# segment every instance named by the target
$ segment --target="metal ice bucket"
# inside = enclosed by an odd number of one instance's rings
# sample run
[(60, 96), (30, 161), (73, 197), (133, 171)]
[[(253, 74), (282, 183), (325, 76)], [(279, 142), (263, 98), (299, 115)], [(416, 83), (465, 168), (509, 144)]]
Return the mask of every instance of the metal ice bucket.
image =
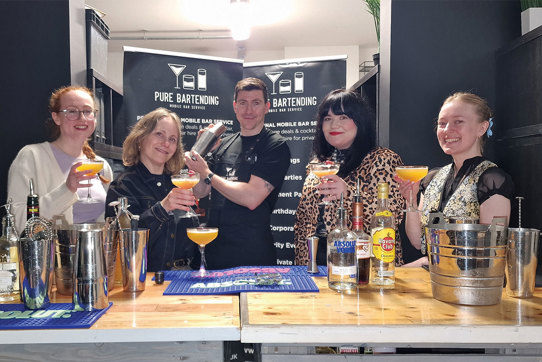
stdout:
[(429, 259), (429, 265), (433, 297), (444, 302), (469, 305), (490, 305), (499, 303), (502, 297), (507, 249), (507, 235), (506, 218), (494, 218), (491, 225), (467, 223), (447, 223), (443, 213), (430, 213), (428, 225), (425, 230)]

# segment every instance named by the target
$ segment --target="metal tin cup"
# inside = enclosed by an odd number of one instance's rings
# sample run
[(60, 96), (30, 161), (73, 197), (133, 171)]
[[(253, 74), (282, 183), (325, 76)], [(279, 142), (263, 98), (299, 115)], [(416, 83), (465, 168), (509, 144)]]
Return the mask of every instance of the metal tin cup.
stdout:
[(309, 257), (309, 261), (307, 267), (309, 273), (318, 273), (317, 258), (317, 251), (318, 247), (319, 237), (313, 236), (307, 238), (308, 253)]
[(103, 248), (103, 224), (81, 224), (77, 226), (77, 241), (74, 265), (73, 284), (73, 302), (76, 310), (80, 308), (86, 311), (90, 311), (103, 309), (108, 306), (108, 296), (106, 263)]
[(149, 230), (147, 229), (139, 229), (135, 230), (129, 229), (121, 229), (120, 234), (120, 251), (122, 271), (123, 281), (123, 290), (127, 292), (137, 292), (145, 290), (146, 273), (147, 265), (147, 245)]
[(507, 296), (519, 298), (527, 298), (532, 297), (534, 291), (535, 285), (537, 262), (537, 256), (540, 231), (536, 229), (518, 228), (508, 228), (508, 245), (506, 273), (507, 282), (506, 287)]
[(24, 304), (27, 309), (44, 309), (50, 304), (49, 295), (52, 287), (53, 267), (53, 253), (52, 240), (39, 239), (35, 241), (29, 238), (21, 238), (20, 243), (19, 264), (21, 297)]

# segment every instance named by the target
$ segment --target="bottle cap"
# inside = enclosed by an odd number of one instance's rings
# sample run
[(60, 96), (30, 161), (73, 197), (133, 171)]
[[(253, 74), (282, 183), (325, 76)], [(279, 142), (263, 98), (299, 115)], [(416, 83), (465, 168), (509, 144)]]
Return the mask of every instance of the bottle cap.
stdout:
[(161, 285), (159, 284), (163, 284), (164, 280), (164, 272), (162, 271), (158, 271), (156, 272), (155, 273), (155, 283)]
[(381, 198), (388, 198), (389, 188), (389, 187), (388, 183), (384, 182), (380, 182), (379, 184), (378, 182), (378, 197)]

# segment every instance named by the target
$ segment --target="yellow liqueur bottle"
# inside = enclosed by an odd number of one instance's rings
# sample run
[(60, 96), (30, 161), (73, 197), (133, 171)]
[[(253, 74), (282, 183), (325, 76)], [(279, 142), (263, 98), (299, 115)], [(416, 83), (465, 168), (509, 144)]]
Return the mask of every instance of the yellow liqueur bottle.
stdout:
[(370, 266), (370, 270), (369, 283), (371, 287), (387, 289), (391, 289), (395, 287), (395, 223), (393, 215), (389, 209), (388, 203), (389, 185), (386, 183), (378, 183), (378, 203), (371, 222), (371, 230), (372, 252)]

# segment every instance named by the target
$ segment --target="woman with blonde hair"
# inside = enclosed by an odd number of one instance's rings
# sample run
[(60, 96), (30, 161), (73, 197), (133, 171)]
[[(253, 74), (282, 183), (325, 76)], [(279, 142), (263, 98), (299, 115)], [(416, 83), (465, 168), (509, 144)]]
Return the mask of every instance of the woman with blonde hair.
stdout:
[[(512, 198), (514, 193), (514, 186), (511, 177), (494, 163), (483, 157), (483, 146), (485, 139), (492, 135), (492, 113), (486, 101), (475, 94), (464, 92), (451, 94), (443, 103), (439, 113), (436, 128), (437, 139), (444, 153), (451, 156), (453, 162), (443, 167), (431, 170), (425, 178), (418, 182), (406, 181), (396, 178), (403, 196), (409, 201), (410, 196), (421, 192), (419, 206), (422, 212), (406, 212), (406, 231), (412, 245), (419, 249), (424, 247), (424, 229), (428, 222), (429, 213), (439, 211), (446, 217), (464, 217), (478, 219), (480, 223), (491, 223), (494, 216), (503, 216), (509, 218)], [(419, 259), (426, 263), (428, 259)]]
[[(195, 199), (191, 191), (177, 188), (171, 183), (171, 175), (179, 172), (184, 165), (180, 120), (177, 114), (164, 108), (158, 108), (144, 115), (135, 125), (123, 144), (123, 163), (128, 168), (112, 182), (107, 195), (107, 205), (121, 197), (128, 197), (129, 212), (140, 216), (139, 226), (150, 230), (147, 261), (149, 271), (173, 269), (188, 269), (197, 252), (196, 245), (187, 238), (186, 227), (197, 225), (197, 220), (179, 217), (195, 203)], [(114, 209), (107, 206), (106, 216), (114, 216)]]
[[(97, 111), (93, 94), (90, 89), (78, 86), (67, 86), (53, 91), (49, 101), (49, 110), (52, 118), (47, 121), (50, 131), (50, 142), (27, 145), (20, 150), (10, 167), (8, 177), (8, 197), (13, 200), (17, 227), (19, 232), (23, 231), (26, 220), (26, 202), (29, 191), (29, 180), (32, 179), (35, 193), (39, 196), (40, 216), (63, 224), (82, 223), (103, 221), (105, 200), (108, 183), (112, 178), (112, 172), (108, 163), (94, 153), (88, 142), (95, 129)], [(98, 178), (87, 171), (76, 171), (85, 159), (103, 161), (102, 177)], [(83, 203), (89, 191), (96, 203)]]

